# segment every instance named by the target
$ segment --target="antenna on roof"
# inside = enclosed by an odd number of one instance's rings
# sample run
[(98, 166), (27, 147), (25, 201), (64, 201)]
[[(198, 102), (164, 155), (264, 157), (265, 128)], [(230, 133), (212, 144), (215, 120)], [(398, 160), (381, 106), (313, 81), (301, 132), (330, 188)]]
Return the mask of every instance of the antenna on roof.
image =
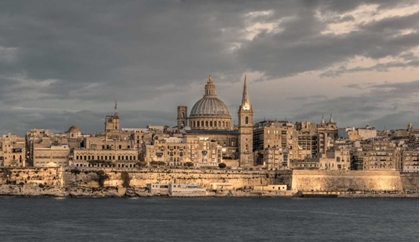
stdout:
[(117, 101), (115, 101), (114, 112), (114, 116), (117, 116)]

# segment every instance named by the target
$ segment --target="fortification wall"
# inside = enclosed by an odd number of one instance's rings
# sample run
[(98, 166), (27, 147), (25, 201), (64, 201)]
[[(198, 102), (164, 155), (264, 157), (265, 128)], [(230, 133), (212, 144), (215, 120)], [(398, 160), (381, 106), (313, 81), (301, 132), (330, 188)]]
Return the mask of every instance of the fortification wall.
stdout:
[(20, 185), (35, 184), (39, 185), (39, 184), (47, 186), (59, 186), (59, 187), (63, 185), (62, 175), (63, 171), (62, 168), (0, 168), (0, 185), (7, 184), (15, 184)]
[(292, 190), (311, 191), (346, 191), (350, 189), (361, 191), (364, 190), (396, 190), (401, 191), (403, 188), (401, 180), (400, 173), (396, 171), (328, 171), (306, 170), (293, 170)]
[[(289, 181), (289, 186), (291, 185), (291, 181), (290, 177), (279, 175), (276, 176), (275, 172), (270, 171), (264, 172), (239, 171), (235, 170), (188, 170), (166, 169), (143, 169), (141, 170), (129, 170), (127, 171), (130, 177), (130, 186), (144, 187), (149, 183), (173, 183), (175, 182), (181, 184), (195, 184), (210, 189), (212, 183), (229, 183), (233, 185), (234, 189), (241, 188), (248, 186), (276, 184), (276, 182), (283, 181)], [(98, 186), (97, 180), (98, 180), (97, 170), (84, 170), (77, 174), (73, 171), (69, 170), (64, 173), (64, 186), (80, 186), (93, 187)], [(121, 178), (121, 170), (104, 169), (105, 172), (110, 178), (104, 182), (104, 186), (121, 186), (123, 182)]]
[[(155, 169), (143, 169), (141, 170), (127, 170), (130, 178), (130, 186), (137, 187), (144, 187), (149, 183), (171, 183), (176, 182), (182, 184), (195, 184), (210, 189), (212, 183), (228, 183), (232, 184), (234, 189), (247, 187), (251, 187), (257, 185), (284, 184), (288, 186), (288, 189), (295, 191), (331, 191), (364, 190), (418, 190), (419, 186), (419, 173), (402, 173), (391, 171), (320, 171), (304, 170), (282, 171), (258, 171), (218, 170), (207, 170)], [(99, 186), (100, 175), (101, 171), (93, 169), (76, 171), (71, 169), (64, 170), (61, 168), (0, 168), (0, 185), (26, 185), (30, 186), (35, 185), (61, 187), (77, 187), (94, 188)], [(122, 170), (104, 169), (104, 173), (109, 177), (104, 182), (104, 186), (116, 187), (122, 185)]]
[(406, 192), (407, 190), (412, 191), (419, 190), (419, 173), (415, 172), (412, 172), (408, 173), (401, 173), (401, 179), (403, 188)]

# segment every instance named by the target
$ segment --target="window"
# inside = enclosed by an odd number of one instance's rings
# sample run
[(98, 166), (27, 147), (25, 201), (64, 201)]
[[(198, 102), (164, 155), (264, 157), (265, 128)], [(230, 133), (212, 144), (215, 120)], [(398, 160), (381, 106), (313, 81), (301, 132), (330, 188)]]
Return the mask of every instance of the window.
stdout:
[(249, 123), (249, 119), (247, 115), (245, 118), (245, 124), (248, 124)]

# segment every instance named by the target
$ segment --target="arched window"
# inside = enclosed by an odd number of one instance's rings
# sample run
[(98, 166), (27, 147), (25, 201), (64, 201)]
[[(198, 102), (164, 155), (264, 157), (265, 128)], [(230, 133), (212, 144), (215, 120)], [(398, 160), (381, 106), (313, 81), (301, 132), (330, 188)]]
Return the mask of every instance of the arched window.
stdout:
[(185, 125), (184, 121), (181, 122), (181, 127), (184, 127)]
[(218, 122), (218, 127), (222, 126), (221, 125), (221, 121)]
[(204, 121), (201, 121), (201, 127), (204, 127)]
[(183, 118), (184, 118), (185, 115), (183, 111), (181, 114), (182, 119)]
[(340, 157), (338, 157), (336, 158), (337, 162), (340, 162), (340, 160), (341, 162)]
[(245, 124), (248, 124), (249, 123), (249, 119), (247, 115), (245, 118)]
[(210, 121), (210, 127), (214, 126), (213, 125), (213, 121)]
[(206, 127), (208, 127), (208, 121), (206, 121)]

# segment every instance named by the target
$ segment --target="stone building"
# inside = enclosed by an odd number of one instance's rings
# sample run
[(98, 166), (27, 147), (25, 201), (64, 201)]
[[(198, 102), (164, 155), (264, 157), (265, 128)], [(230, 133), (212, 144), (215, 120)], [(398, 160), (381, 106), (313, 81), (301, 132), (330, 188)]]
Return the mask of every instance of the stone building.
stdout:
[(368, 126), (364, 127), (366, 128), (353, 128), (355, 127), (347, 128), (342, 128), (338, 129), (338, 137), (348, 139), (352, 141), (361, 140), (365, 140), (377, 137), (377, 131), (374, 127)]
[(196, 167), (208, 167), (212, 166), (217, 167), (219, 163), (222, 163), (222, 148), (216, 141), (212, 140), (208, 137), (202, 136), (188, 136), (183, 138), (175, 137), (162, 138), (154, 140), (152, 144), (146, 146), (145, 157), (145, 161), (148, 165), (152, 162), (161, 162), (166, 165), (173, 166), (184, 166), (187, 162), (191, 162)]
[(60, 133), (54, 133), (49, 130), (43, 129), (32, 129), (26, 133), (26, 145), (28, 152), (28, 159), (32, 166), (40, 167), (55, 166), (68, 166), (72, 158), (71, 154), (73, 149), (77, 149), (84, 146), (84, 138), (89, 135), (83, 135), (77, 126), (71, 126), (66, 132)]
[(295, 125), (297, 132), (298, 138), (297, 136), (298, 154), (297, 158), (295, 155), (294, 159), (301, 160), (302, 160), (308, 157), (314, 157), (317, 155), (318, 151), (318, 143), (317, 124), (310, 122), (304, 121), (306, 122), (297, 122)]
[(285, 169), (289, 168), (289, 151), (287, 148), (277, 147), (272, 147), (268, 148), (265, 148), (265, 149), (261, 151), (260, 149), (259, 154), (261, 154), (263, 167), (267, 168), (268, 169)]
[(279, 164), (283, 162), (283, 158), (282, 158), (277, 161), (269, 161), (270, 159), (264, 155), (271, 155), (272, 152), (284, 155), (288, 156), (287, 157), (286, 161), (289, 159), (297, 159), (298, 155), (298, 145), (297, 138), (298, 140), (297, 132), (295, 128), (294, 124), (287, 121), (262, 121), (254, 125), (253, 136), (254, 149), (256, 164), (259, 165), (263, 165), (265, 161), (271, 164)]
[[(238, 119), (240, 123), (237, 130), (232, 128), (232, 119), (229, 110), (222, 100), (219, 99), (216, 94), (216, 87), (210, 76), (204, 89), (204, 96), (195, 103), (188, 117), (186, 116), (188, 108), (187, 106), (177, 106), (177, 126), (186, 137), (208, 137), (208, 139), (217, 143), (221, 148), (223, 162), (233, 166), (253, 166), (254, 164), (252, 151), (253, 115), (252, 107), (249, 99), (247, 82), (245, 76), (242, 102), (238, 114)], [(188, 123), (188, 126), (183, 126)]]
[(419, 172), (419, 152), (418, 147), (417, 149), (403, 150), (401, 156), (401, 171), (404, 172)]
[(104, 133), (90, 136), (84, 138), (83, 145), (82, 147), (73, 149), (71, 157), (71, 165), (82, 167), (97, 166), (101, 167), (105, 166), (122, 167), (134, 167), (139, 161), (139, 144), (136, 133), (131, 131), (125, 131), (119, 130), (119, 118), (117, 115), (115, 110), (113, 116), (106, 116), (105, 121), (105, 128)]
[(60, 166), (64, 167), (69, 165), (69, 161), (70, 149), (68, 144), (61, 144), (49, 143), (51, 144), (44, 146), (46, 147), (42, 147), (35, 145), (33, 153), (33, 166), (38, 167), (51, 167)]
[(33, 166), (34, 146), (35, 143), (39, 143), (42, 139), (43, 137), (47, 137), (51, 136), (52, 132), (50, 130), (46, 129), (31, 129), (30, 131), (26, 132), (25, 139), (26, 143), (25, 148), (26, 146), (27, 156), (27, 162), (29, 166)]
[(9, 133), (3, 135), (0, 139), (0, 166), (11, 167), (26, 167), (26, 157), (25, 138)]
[(113, 115), (107, 115), (105, 118), (105, 123), (104, 121), (105, 128), (105, 132), (120, 130), (120, 122), (119, 117), (117, 113), (117, 102), (115, 102), (114, 111)]
[(321, 125), (320, 123), (317, 127), (318, 141), (318, 149), (317, 153), (320, 157), (324, 155), (328, 152), (332, 151), (334, 147), (334, 143), (338, 136), (338, 129), (336, 124), (333, 120), (332, 115), (330, 115), (330, 118), (328, 122), (325, 121), (323, 117), (322, 116)]
[(352, 168), (356, 170), (401, 170), (401, 151), (397, 147), (395, 143), (389, 140), (385, 140), (373, 139), (375, 140), (370, 140), (360, 143), (360, 147), (356, 149), (352, 152)]

